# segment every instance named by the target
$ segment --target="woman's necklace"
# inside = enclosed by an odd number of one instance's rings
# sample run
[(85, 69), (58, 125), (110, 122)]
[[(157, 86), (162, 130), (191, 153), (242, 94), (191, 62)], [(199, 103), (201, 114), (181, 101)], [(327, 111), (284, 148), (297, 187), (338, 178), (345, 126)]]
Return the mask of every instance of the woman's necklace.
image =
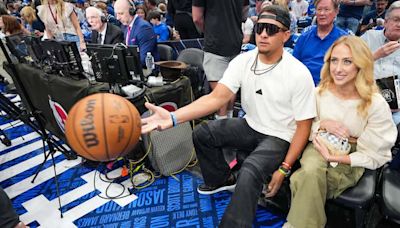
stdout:
[(272, 70), (279, 64), (282, 59), (282, 55), (280, 58), (277, 62), (264, 69), (257, 69), (258, 67), (258, 57), (259, 55), (258, 52), (254, 62), (253, 63), (251, 67), (251, 69), (255, 75), (262, 75)]
[(53, 12), (51, 8), (50, 4), (48, 4), (48, 7), (52, 17), (55, 23), (58, 24), (57, 17), (57, 9), (55, 9), (55, 15)]

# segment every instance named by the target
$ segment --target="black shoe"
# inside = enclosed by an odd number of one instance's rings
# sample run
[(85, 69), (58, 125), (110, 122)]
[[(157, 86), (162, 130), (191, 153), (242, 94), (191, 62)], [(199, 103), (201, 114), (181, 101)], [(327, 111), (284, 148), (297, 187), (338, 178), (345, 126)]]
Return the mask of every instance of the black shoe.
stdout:
[(218, 192), (227, 190), (232, 191), (235, 189), (236, 185), (236, 179), (234, 175), (232, 174), (231, 173), (227, 181), (221, 185), (215, 187), (209, 186), (208, 186), (205, 184), (203, 184), (199, 185), (197, 189), (198, 193), (202, 194), (207, 195), (213, 194)]

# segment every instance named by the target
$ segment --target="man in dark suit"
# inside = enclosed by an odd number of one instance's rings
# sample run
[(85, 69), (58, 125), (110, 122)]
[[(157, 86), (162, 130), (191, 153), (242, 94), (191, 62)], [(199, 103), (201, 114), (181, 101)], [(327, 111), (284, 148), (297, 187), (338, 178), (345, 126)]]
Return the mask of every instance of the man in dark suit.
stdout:
[(157, 37), (150, 23), (142, 19), (135, 14), (135, 7), (133, 3), (129, 2), (129, 0), (117, 0), (114, 5), (114, 8), (117, 19), (125, 26), (124, 36), (125, 38), (125, 44), (130, 45), (138, 45), (140, 52), (140, 59), (143, 66), (145, 66), (145, 61), (146, 53), (149, 51), (157, 62), (159, 59), (159, 55), (157, 49)]
[(124, 42), (124, 38), (122, 30), (118, 27), (112, 24), (107, 22), (102, 11), (94, 7), (88, 7), (86, 10), (86, 16), (87, 20), (91, 27), (92, 33), (91, 39), (91, 43), (104, 44), (113, 44), (120, 43)]

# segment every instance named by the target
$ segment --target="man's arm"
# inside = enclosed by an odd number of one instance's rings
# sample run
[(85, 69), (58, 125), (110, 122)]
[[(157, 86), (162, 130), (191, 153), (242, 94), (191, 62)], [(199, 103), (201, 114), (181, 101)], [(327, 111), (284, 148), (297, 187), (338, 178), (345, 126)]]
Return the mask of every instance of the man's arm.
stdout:
[[(176, 124), (181, 123), (195, 119), (205, 116), (214, 112), (229, 101), (234, 95), (234, 94), (229, 88), (222, 84), (218, 83), (215, 89), (209, 94), (201, 97), (195, 101), (190, 104), (179, 109), (175, 112)], [(167, 129), (173, 126), (172, 117), (170, 112), (160, 107), (155, 106), (149, 103), (146, 103), (145, 106), (154, 114), (148, 118), (142, 119), (142, 133), (146, 133), (151, 131), (155, 129), (162, 130)]]
[(370, 0), (341, 0), (341, 2), (339, 3), (351, 6), (361, 6), (372, 5), (373, 2)]
[[(297, 127), (285, 159), (284, 158), (284, 162), (292, 166), (299, 157), (307, 143), (308, 143), (308, 139), (311, 131), (312, 119), (306, 119), (308, 120), (296, 121)], [(272, 178), (268, 186), (268, 192), (265, 197), (273, 197), (278, 191), (285, 177), (282, 173), (277, 170), (273, 174)]]
[(383, 58), (391, 54), (396, 51), (400, 48), (400, 43), (397, 41), (391, 41), (387, 43), (386, 43), (375, 51), (373, 54), (374, 61), (379, 60), (377, 59)]
[(204, 7), (192, 6), (192, 13), (193, 21), (198, 28), (199, 28), (201, 32), (204, 32)]

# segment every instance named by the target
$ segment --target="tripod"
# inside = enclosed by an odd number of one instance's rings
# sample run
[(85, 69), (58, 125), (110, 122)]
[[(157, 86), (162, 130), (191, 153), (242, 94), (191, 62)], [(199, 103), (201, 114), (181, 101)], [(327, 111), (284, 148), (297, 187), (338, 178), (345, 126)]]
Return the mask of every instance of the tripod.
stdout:
[[(61, 218), (63, 218), (63, 211), (62, 213), (60, 194), (58, 181), (57, 177), (56, 166), (54, 158), (54, 153), (56, 152), (56, 148), (63, 148), (57, 142), (52, 135), (47, 132), (45, 128), (45, 122), (44, 118), (41, 114), (40, 109), (35, 106), (30, 98), (31, 97), (22, 80), (19, 74), (15, 64), (13, 62), (3, 42), (1, 40), (0, 45), (2, 50), (8, 62), (7, 66), (10, 71), (9, 73), (13, 80), (16, 86), (18, 92), (26, 108), (29, 113), (29, 116), (33, 116), (36, 121), (37, 122), (29, 124), (38, 132), (41, 137), (43, 144), (44, 159), (37, 169), (34, 177), (31, 182), (33, 183), (41, 170), (43, 166), (49, 157), (51, 157), (54, 174), (54, 179), (56, 186), (56, 191), (58, 199), (60, 214)], [(18, 115), (18, 111), (14, 109), (15, 107), (10, 106), (8, 110), (11, 113)], [(47, 142), (49, 150), (46, 154), (45, 146)], [(26, 118), (21, 118), (25, 119), (26, 122)]]

